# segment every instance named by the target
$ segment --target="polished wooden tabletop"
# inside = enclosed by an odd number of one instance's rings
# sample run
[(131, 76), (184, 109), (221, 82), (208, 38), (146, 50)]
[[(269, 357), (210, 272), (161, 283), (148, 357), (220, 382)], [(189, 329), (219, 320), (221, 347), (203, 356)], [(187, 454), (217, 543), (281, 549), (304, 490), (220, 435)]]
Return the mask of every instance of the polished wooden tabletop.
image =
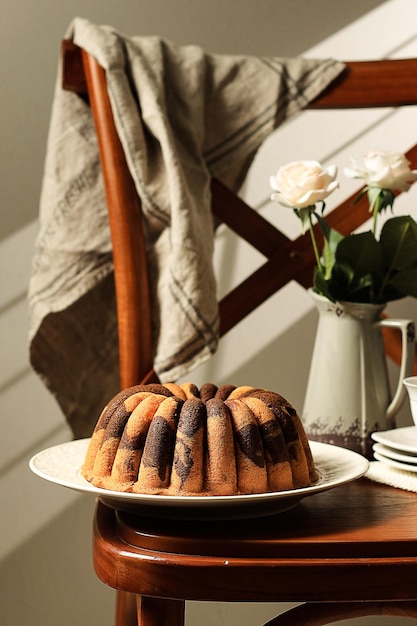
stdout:
[[(364, 478), (304, 499), (292, 510), (269, 517), (228, 521), (191, 521), (152, 519), (115, 511), (102, 503), (98, 504), (95, 527), (95, 568), (100, 578), (109, 585), (145, 595), (194, 600), (241, 601), (321, 601), (406, 600), (417, 599), (417, 494), (378, 484)], [(119, 562), (116, 553), (123, 550), (123, 566)]]

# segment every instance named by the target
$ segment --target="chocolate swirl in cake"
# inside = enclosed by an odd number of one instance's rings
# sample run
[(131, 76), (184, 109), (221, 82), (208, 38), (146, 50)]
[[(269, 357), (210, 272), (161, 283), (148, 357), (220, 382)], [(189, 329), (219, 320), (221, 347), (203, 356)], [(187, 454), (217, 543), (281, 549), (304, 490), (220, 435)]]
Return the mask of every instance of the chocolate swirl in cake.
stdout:
[(84, 464), (81, 470), (84, 477), (95, 485), (107, 489), (148, 494), (181, 495), (233, 495), (287, 490), (307, 486), (318, 480), (309, 444), (299, 417), (290, 403), (277, 393), (247, 386), (205, 384), (199, 389), (194, 383), (134, 386), (117, 394), (102, 411), (91, 439)]

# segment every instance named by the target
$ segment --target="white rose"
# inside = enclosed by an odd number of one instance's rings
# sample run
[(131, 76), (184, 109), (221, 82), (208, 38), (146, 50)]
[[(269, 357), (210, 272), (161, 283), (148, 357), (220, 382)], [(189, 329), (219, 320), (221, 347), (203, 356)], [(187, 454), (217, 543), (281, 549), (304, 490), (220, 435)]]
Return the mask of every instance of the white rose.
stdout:
[(316, 161), (294, 161), (280, 168), (275, 176), (270, 176), (270, 184), (275, 193), (271, 194), (271, 199), (277, 201), (285, 206), (300, 209), (313, 205), (324, 200), (335, 189), (339, 186), (336, 180), (337, 169), (333, 164), (325, 169)]
[(362, 164), (351, 158), (351, 167), (344, 170), (345, 175), (351, 178), (359, 178), (363, 179), (367, 186), (390, 190), (407, 191), (417, 178), (417, 170), (410, 170), (410, 163), (407, 159), (404, 154), (391, 152), (374, 150), (369, 152), (363, 159)]

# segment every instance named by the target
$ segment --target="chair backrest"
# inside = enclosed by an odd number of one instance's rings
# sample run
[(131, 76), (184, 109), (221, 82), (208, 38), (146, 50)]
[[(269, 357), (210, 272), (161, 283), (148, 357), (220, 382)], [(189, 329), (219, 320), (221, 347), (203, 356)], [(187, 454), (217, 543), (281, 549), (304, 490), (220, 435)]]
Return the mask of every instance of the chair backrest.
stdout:
[[(115, 126), (106, 86), (105, 72), (94, 58), (67, 40), (63, 42), (63, 87), (77, 93), (89, 101), (96, 128), (108, 207), (113, 250), (118, 320), (121, 389), (142, 382), (148, 382), (157, 380), (152, 361), (152, 327), (146, 254), (141, 213), (141, 203), (129, 171)], [(216, 217), (267, 257), (265, 263), (220, 301), (220, 334), (223, 335), (288, 282), (294, 280), (306, 287), (311, 286), (315, 260), (308, 237), (304, 235), (292, 241), (218, 181), (212, 179), (212, 210)], [(323, 94), (310, 104), (308, 108), (325, 109), (338, 108), (393, 107), (417, 104), (417, 59), (347, 62), (345, 71)], [(344, 234), (352, 232), (369, 218), (368, 206), (364, 198), (352, 211), (353, 196), (348, 198), (329, 214), (329, 224)], [(388, 331), (385, 336), (388, 355), (398, 363), (401, 350), (396, 333)], [(417, 145), (406, 154), (411, 161), (417, 162)]]

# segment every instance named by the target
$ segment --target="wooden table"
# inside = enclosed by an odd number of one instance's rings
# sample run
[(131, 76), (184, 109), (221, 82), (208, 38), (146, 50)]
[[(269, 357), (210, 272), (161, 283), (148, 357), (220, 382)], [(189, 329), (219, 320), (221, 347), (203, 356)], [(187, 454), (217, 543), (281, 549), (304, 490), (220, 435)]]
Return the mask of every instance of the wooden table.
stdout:
[[(336, 614), (346, 607), (350, 615), (374, 613), (417, 615), (413, 601), (417, 599), (417, 494), (374, 483), (363, 478), (354, 482), (305, 499), (290, 511), (269, 517), (246, 520), (208, 522), (147, 519), (116, 511), (101, 503), (97, 506), (94, 536), (94, 566), (100, 579), (114, 588), (140, 595), (139, 620), (140, 625), (183, 624), (184, 600), (276, 602), (295, 602), (356, 603), (366, 601), (367, 605), (324, 605), (324, 612)], [(307, 621), (306, 613), (300, 622), (294, 614), (290, 624), (325, 624), (321, 616), (318, 621)], [(313, 605), (300, 610), (316, 615), (321, 605)], [(284, 623), (282, 615), (275, 623)]]

